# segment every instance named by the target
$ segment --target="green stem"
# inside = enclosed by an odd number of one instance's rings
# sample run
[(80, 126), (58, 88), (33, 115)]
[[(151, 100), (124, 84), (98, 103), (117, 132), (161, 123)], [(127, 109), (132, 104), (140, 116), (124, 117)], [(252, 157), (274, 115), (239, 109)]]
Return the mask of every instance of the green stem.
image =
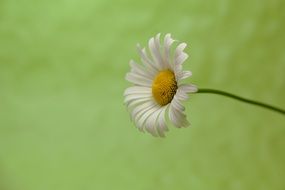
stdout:
[(198, 89), (197, 93), (207, 93), (216, 94), (232, 98), (243, 102), (258, 106), (268, 109), (272, 111), (274, 111), (285, 115), (285, 110), (281, 109), (271, 105), (256, 101), (247, 99), (230, 93), (218, 90), (210, 89)]

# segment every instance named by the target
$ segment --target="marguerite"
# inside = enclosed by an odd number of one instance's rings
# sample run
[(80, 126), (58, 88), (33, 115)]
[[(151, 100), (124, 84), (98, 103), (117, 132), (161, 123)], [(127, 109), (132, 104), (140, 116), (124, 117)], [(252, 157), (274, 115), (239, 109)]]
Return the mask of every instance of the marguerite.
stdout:
[(189, 123), (184, 112), (185, 108), (181, 102), (188, 99), (188, 93), (193, 93), (197, 92), (197, 87), (192, 84), (181, 84), (182, 80), (191, 76), (191, 71), (182, 71), (182, 63), (188, 58), (188, 54), (184, 52), (187, 43), (180, 43), (176, 48), (173, 56), (171, 56), (171, 45), (176, 41), (172, 39), (170, 34), (167, 34), (164, 38), (164, 43), (160, 45), (160, 34), (158, 34), (149, 40), (149, 51), (151, 55), (149, 57), (144, 47), (142, 49), (138, 43), (137, 48), (141, 58), (142, 64), (137, 64), (132, 60), (130, 61), (131, 71), (126, 76), (126, 80), (127, 80), (135, 85), (126, 89), (124, 93), (125, 100), (124, 101), (131, 115), (132, 120), (140, 131), (146, 130), (154, 136), (159, 136), (163, 137), (168, 128), (166, 122), (166, 114), (173, 125), (179, 128), (189, 126)]

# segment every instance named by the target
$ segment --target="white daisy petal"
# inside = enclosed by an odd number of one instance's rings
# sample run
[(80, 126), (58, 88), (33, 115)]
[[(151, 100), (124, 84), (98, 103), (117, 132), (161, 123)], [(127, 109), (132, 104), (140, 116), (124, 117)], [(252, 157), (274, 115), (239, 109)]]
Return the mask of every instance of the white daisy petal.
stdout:
[(182, 53), (176, 57), (174, 61), (174, 65), (180, 65), (189, 57), (188, 54), (184, 53)]
[(151, 87), (152, 83), (153, 82), (149, 79), (145, 77), (137, 75), (133, 73), (127, 73), (126, 77), (126, 81), (127, 80), (132, 83), (136, 85), (146, 86), (147, 87)]
[(187, 93), (179, 88), (178, 87), (176, 94), (178, 100), (183, 101), (187, 100), (189, 97)]
[(129, 112), (131, 112), (131, 110), (132, 110), (137, 106), (143, 103), (147, 102), (152, 101), (152, 98), (139, 98), (141, 99), (137, 99), (132, 101), (127, 104), (126, 105)]
[(173, 67), (172, 62), (171, 64), (170, 53), (171, 46), (175, 40), (174, 41), (171, 37), (171, 34), (167, 34), (164, 39), (164, 61), (166, 65), (167, 63), (167, 66), (173, 70), (174, 70)]
[(124, 93), (124, 97), (125, 96), (132, 94), (149, 94), (151, 93), (151, 89), (150, 87), (138, 86), (133, 86), (128, 88), (127, 88)]
[(146, 121), (145, 125), (145, 129), (154, 136), (155, 136), (159, 135), (157, 133), (157, 123), (158, 125), (157, 119), (162, 110), (163, 109), (158, 109), (153, 113), (152, 113)]
[(177, 47), (175, 51), (175, 56), (174, 57), (176, 58), (182, 54), (187, 45), (186, 43), (180, 43)]
[(129, 62), (131, 69), (132, 67), (131, 72), (133, 72), (135, 74), (152, 79), (155, 75), (153, 73), (146, 70), (145, 69), (143, 66), (138, 64), (132, 60), (131, 59), (130, 64)]
[(170, 105), (169, 111), (168, 112), (170, 121), (172, 122), (174, 126), (178, 128), (182, 127), (179, 122), (178, 119), (174, 113), (174, 111), (172, 107)]
[(141, 60), (143, 64), (144, 64), (147, 69), (148, 67), (148, 71), (152, 73), (153, 74), (157, 74), (155, 73), (159, 70), (158, 69), (151, 59), (150, 61), (150, 59), (147, 54), (145, 50), (145, 48), (141, 48), (139, 44), (137, 44), (137, 50), (141, 57)]
[(152, 96), (152, 94), (132, 94), (125, 96), (124, 103), (127, 104), (131, 103), (133, 101), (143, 98), (151, 98)]
[(165, 136), (164, 133), (166, 131), (168, 131), (168, 128), (165, 121), (165, 112), (168, 106), (164, 106), (166, 107), (163, 107), (157, 119), (157, 131), (159, 135), (159, 136), (163, 137)]
[(198, 91), (198, 89), (195, 85), (191, 84), (183, 84), (179, 86), (179, 89), (185, 92), (186, 93), (194, 93)]
[(178, 80), (182, 80), (187, 78), (191, 76), (192, 76), (192, 72), (190, 71), (182, 71), (182, 72)]
[(165, 64), (162, 56), (160, 42), (160, 34), (161, 33), (157, 34), (154, 41), (156, 50), (158, 53), (158, 58), (157, 56), (158, 60), (158, 64), (159, 64), (161, 69), (163, 70), (167, 68), (167, 64)]
[(190, 125), (191, 124), (187, 121), (186, 116), (183, 112), (182, 110), (175, 109), (175, 106), (174, 108), (173, 103), (171, 103), (169, 111), (169, 117), (172, 122), (177, 128), (186, 127)]
[(153, 101), (149, 101), (144, 103), (143, 103), (139, 105), (135, 108), (133, 109), (131, 113), (132, 117), (132, 121), (133, 119), (136, 123), (144, 113), (153, 108), (157, 106), (157, 105), (152, 102)]
[(161, 56), (160, 50), (156, 47), (155, 43), (155, 39), (153, 38), (152, 37), (149, 41), (149, 49), (153, 59), (155, 63), (157, 68), (160, 70), (164, 69), (163, 68)]
[(185, 108), (180, 102), (177, 97), (177, 95), (175, 95), (171, 103), (173, 104), (173, 106), (175, 109), (184, 111), (185, 109)]
[(155, 112), (155, 111), (159, 109), (159, 106), (155, 106), (148, 110), (143, 114), (141, 116), (136, 123), (138, 127), (139, 128), (143, 130), (144, 128), (145, 123), (149, 116)]
[(181, 78), (183, 73), (182, 66), (183, 65), (174, 65), (174, 69), (175, 77), (177, 82), (180, 83), (181, 79), (179, 78)]

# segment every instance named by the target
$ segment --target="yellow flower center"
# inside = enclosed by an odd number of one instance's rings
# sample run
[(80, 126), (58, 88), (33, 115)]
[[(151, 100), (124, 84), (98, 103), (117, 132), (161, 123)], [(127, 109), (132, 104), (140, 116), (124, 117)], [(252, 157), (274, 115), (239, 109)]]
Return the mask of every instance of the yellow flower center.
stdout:
[(157, 103), (163, 106), (171, 102), (175, 94), (178, 87), (177, 88), (177, 83), (175, 79), (175, 76), (173, 72), (169, 70), (162, 70), (164, 71), (160, 71), (155, 77), (152, 84), (152, 94)]

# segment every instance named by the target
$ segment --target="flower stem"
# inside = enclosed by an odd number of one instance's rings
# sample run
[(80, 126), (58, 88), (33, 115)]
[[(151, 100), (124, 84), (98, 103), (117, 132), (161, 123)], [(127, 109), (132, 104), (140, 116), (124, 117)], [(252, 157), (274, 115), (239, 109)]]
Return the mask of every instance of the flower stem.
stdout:
[(247, 103), (258, 106), (268, 109), (272, 111), (274, 111), (285, 115), (285, 110), (281, 109), (271, 105), (256, 101), (244, 98), (230, 93), (218, 90), (210, 89), (206, 89), (201, 88), (203, 89), (198, 89), (197, 93), (205, 93), (216, 94), (224, 96), (231, 98)]

